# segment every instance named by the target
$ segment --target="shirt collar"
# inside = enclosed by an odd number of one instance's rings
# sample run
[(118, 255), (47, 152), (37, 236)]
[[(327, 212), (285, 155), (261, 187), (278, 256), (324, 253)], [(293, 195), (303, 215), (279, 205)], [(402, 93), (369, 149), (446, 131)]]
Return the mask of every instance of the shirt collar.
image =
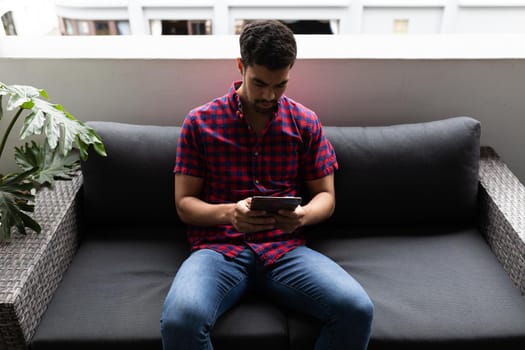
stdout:
[(231, 106), (238, 117), (242, 119), (243, 117), (242, 104), (239, 96), (236, 90), (239, 88), (242, 83), (243, 82), (239, 80), (233, 82), (229, 90), (228, 97)]
[[(235, 113), (240, 119), (244, 118), (242, 107), (241, 99), (236, 90), (241, 86), (242, 82), (243, 81), (239, 80), (233, 82), (229, 90), (228, 94), (228, 98), (230, 105)], [(282, 96), (277, 102), (274, 113), (274, 116), (278, 114), (279, 109), (281, 106), (281, 101), (283, 98)]]

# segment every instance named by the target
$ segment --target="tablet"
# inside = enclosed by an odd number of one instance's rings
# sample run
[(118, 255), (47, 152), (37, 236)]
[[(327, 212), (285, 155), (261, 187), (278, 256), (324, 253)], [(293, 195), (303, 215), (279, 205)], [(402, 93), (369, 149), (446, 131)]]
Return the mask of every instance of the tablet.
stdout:
[(301, 203), (302, 199), (301, 197), (286, 197), (264, 196), (254, 196), (252, 198), (250, 210), (263, 210), (269, 212), (276, 212), (281, 209), (293, 211)]

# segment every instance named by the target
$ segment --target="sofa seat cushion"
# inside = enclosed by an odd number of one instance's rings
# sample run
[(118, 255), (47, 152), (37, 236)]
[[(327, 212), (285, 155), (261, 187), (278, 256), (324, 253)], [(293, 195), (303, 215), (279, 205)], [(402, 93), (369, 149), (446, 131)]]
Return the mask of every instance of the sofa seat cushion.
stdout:
[[(311, 233), (311, 246), (334, 259), (363, 285), (374, 302), (375, 314), (370, 349), (464, 349), (525, 349), (525, 300), (509, 279), (477, 230), (464, 228), (352, 229), (352, 238), (328, 228), (317, 227)], [(129, 238), (125, 240), (94, 238), (108, 235), (102, 232), (83, 242), (72, 264), (49, 306), (32, 341), (32, 349), (161, 349), (159, 318), (163, 301), (176, 271), (188, 253), (188, 247), (183, 243), (162, 239), (146, 240), (135, 238), (134, 230), (126, 230)], [(312, 349), (320, 328), (317, 322), (301, 314), (279, 309), (270, 303), (249, 296), (237, 307), (225, 314), (218, 322), (212, 334), (216, 349), (288, 349)]]
[[(162, 306), (178, 267), (188, 255), (189, 246), (181, 240), (170, 240), (150, 237), (172, 237), (185, 234), (182, 227), (177, 230), (167, 229), (151, 229), (146, 240), (139, 237), (141, 229), (124, 229), (120, 232), (108, 232), (116, 229), (93, 231), (82, 244), (50, 304), (31, 343), (31, 348), (36, 350), (49, 349), (112, 349), (161, 349), (160, 320)], [(243, 301), (242, 306), (227, 313), (219, 320), (212, 334), (217, 349), (288, 349), (287, 323), (285, 314), (276, 307), (266, 302), (252, 298)], [(121, 238), (115, 239), (101, 238), (113, 235)]]
[[(375, 314), (372, 337), (369, 349), (424, 349), (443, 348), (510, 349), (525, 349), (525, 300), (506, 274), (477, 229), (467, 228), (354, 229), (352, 235), (360, 238), (341, 238), (344, 234), (327, 231), (319, 226), (311, 236), (320, 238), (311, 243), (312, 247), (330, 256), (361, 283), (369, 294), (375, 306)], [(294, 349), (304, 348), (305, 340), (301, 336), (310, 335), (312, 343), (316, 333), (311, 321), (300, 314), (290, 318), (290, 338), (298, 344)], [(333, 233), (339, 238), (326, 238)]]

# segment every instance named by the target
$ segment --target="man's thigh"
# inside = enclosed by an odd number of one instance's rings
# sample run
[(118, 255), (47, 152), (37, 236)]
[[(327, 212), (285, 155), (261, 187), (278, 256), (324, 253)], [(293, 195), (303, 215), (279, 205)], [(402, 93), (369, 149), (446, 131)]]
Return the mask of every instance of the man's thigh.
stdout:
[(164, 320), (174, 317), (181, 317), (196, 318), (195, 321), (213, 324), (220, 315), (237, 303), (248, 286), (249, 280), (249, 269), (253, 258), (248, 250), (241, 254), (237, 261), (225, 259), (223, 255), (212, 250), (204, 249), (192, 253), (181, 266), (176, 275), (165, 301), (162, 316)]
[(359, 283), (335, 262), (326, 256), (305, 246), (301, 246), (284, 255), (274, 266), (265, 273), (262, 283), (265, 293), (276, 302), (298, 311), (307, 313), (324, 322), (330, 319), (332, 315), (337, 314), (343, 306), (348, 304), (350, 308), (369, 301), (367, 294)]

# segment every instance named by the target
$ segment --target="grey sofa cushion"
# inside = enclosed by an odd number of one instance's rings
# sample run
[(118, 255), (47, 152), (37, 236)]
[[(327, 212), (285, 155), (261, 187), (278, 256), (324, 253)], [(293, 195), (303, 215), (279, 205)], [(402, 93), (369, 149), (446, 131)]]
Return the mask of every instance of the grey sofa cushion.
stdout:
[[(152, 239), (151, 237), (174, 237), (185, 233), (180, 230), (151, 228), (161, 232), (146, 233), (146, 240), (142, 228), (129, 229), (97, 228), (81, 245), (79, 250), (44, 315), (31, 344), (32, 350), (90, 349), (104, 350), (133, 349), (161, 349), (160, 319), (162, 306), (178, 267), (190, 252), (186, 244), (170, 239)], [(222, 350), (243, 349), (266, 349), (283, 350), (288, 349), (288, 339), (286, 314), (276, 306), (262, 300), (250, 297), (242, 302), (242, 307), (227, 312), (218, 322), (212, 333), (216, 349)], [(112, 236), (117, 238), (104, 238)]]
[(459, 117), (432, 122), (381, 127), (325, 127), (325, 132), (335, 149), (340, 168), (339, 172), (335, 174), (337, 203), (335, 212), (329, 223), (341, 226), (364, 224), (398, 224), (471, 222), (475, 214), (478, 183), (478, 174), (480, 126), (479, 121), (466, 117)]
[(174, 191), (173, 168), (176, 154), (176, 150), (180, 129), (176, 127), (146, 126), (107, 122), (92, 122), (87, 123), (98, 132), (104, 141), (108, 156), (103, 158), (92, 152), (87, 161), (82, 163), (82, 170), (84, 178), (84, 211), (87, 223), (91, 225), (100, 225), (131, 226), (143, 224), (148, 225), (163, 225), (180, 223), (174, 205)]
[[(392, 229), (362, 229), (354, 235), (362, 238), (348, 238), (342, 233), (330, 238), (324, 237), (328, 228), (311, 234), (319, 238), (313, 240), (311, 246), (334, 259), (364, 286), (376, 306), (370, 349), (442, 349), (499, 349), (516, 350), (525, 348), (525, 304), (519, 290), (515, 288), (476, 229), (451, 227), (447, 228), (413, 227)], [(127, 240), (91, 238), (84, 242), (49, 306), (32, 342), (32, 348), (37, 350), (54, 349), (161, 349), (159, 322), (162, 304), (178, 267), (189, 252), (186, 245), (166, 239), (144, 240), (139, 229), (126, 229)], [(244, 301), (221, 318), (211, 334), (217, 350), (254, 349), (312, 349), (320, 328), (317, 322), (307, 317), (250, 295)], [(106, 233), (98, 232), (90, 237), (106, 237)], [(154, 236), (169, 236), (169, 230)], [(183, 234), (172, 230), (172, 235)]]
[[(325, 127), (325, 133), (335, 148), (340, 168), (336, 176), (337, 207), (335, 213), (328, 223), (343, 226), (354, 224), (386, 224), (471, 222), (476, 209), (479, 151), (480, 123), (468, 116), (432, 122), (381, 127)], [(155, 223), (161, 225), (179, 222), (174, 206), (173, 168), (180, 128), (172, 127), (146, 126), (103, 122), (90, 122), (91, 126), (100, 133), (106, 145), (108, 157), (104, 158), (94, 154), (83, 164), (85, 212), (88, 224), (134, 225)]]
[[(187, 254), (187, 245), (166, 240), (152, 239), (151, 236), (168, 236), (172, 230), (153, 228), (151, 233), (127, 229), (117, 232), (113, 228), (91, 233), (96, 239), (89, 238), (83, 241), (72, 263), (57, 290), (41, 322), (32, 342), (32, 349), (150, 349), (161, 348), (160, 329), (159, 321), (163, 299), (167, 293), (173, 276)], [(99, 238), (113, 235), (126, 236), (126, 239), (111, 239)], [(150, 236), (146, 240), (139, 235)]]
[[(512, 283), (477, 229), (465, 227), (421, 227), (411, 226), (392, 229), (376, 228), (357, 229), (352, 235), (361, 238), (346, 238), (344, 233), (334, 235), (339, 237), (325, 238), (329, 227), (312, 232), (312, 247), (332, 258), (361, 283), (370, 296), (375, 306), (375, 311), (370, 349), (525, 349), (525, 302), (519, 290)], [(305, 338), (315, 339), (315, 324), (304, 316), (294, 314), (290, 319), (290, 338), (295, 345), (292, 349), (303, 349), (308, 342)]]

